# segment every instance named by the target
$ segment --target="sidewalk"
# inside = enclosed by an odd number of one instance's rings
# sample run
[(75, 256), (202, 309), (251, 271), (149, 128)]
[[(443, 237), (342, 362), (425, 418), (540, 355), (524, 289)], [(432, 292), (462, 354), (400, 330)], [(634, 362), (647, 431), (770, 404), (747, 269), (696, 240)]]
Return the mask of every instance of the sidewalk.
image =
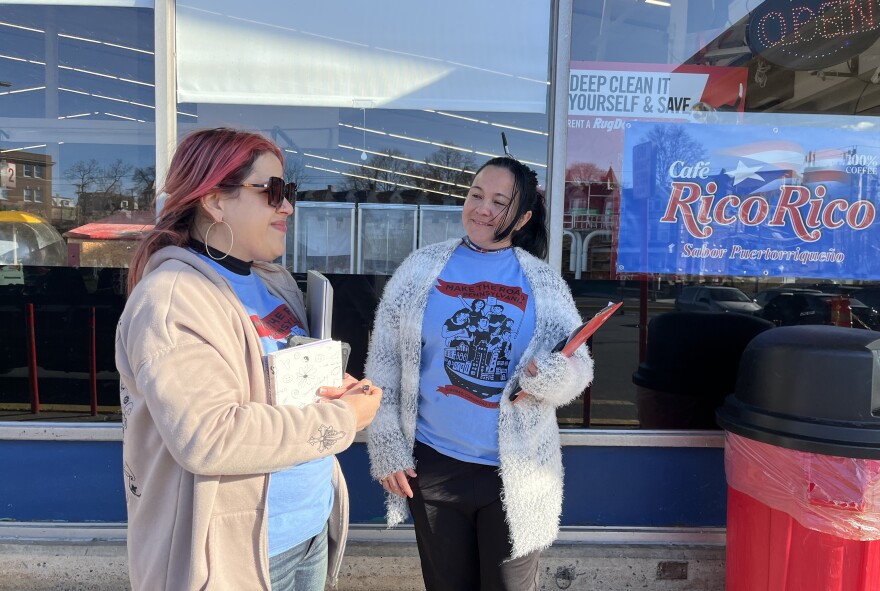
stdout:
[[(539, 569), (539, 589), (548, 591), (562, 589), (574, 591), (620, 591), (638, 589), (649, 591), (718, 591), (724, 588), (724, 546), (695, 546), (628, 544), (562, 544), (555, 545), (543, 553)], [(98, 541), (69, 543), (24, 541), (18, 542), (0, 542), (0, 591), (117, 591), (128, 589), (126, 550), (122, 542)], [(355, 542), (349, 543), (338, 586), (339, 591), (423, 591), (416, 547), (412, 542)]]

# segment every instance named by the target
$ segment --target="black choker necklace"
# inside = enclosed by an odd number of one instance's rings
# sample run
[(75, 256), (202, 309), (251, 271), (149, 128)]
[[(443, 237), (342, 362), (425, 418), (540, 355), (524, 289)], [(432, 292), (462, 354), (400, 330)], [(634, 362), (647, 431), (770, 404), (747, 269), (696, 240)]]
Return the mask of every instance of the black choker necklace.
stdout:
[(511, 249), (513, 245), (510, 245), (496, 249), (486, 249), (478, 246), (472, 242), (468, 236), (462, 237), (462, 243), (468, 248), (476, 252), (481, 253), (489, 253), (493, 254), (502, 252)]

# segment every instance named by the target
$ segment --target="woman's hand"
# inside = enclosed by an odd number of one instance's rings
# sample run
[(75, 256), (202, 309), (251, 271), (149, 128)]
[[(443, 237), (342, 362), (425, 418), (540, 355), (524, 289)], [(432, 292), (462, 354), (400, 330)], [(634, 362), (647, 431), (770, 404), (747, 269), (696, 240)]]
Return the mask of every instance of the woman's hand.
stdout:
[(413, 498), (413, 493), (408, 481), (409, 478), (414, 478), (417, 476), (413, 468), (397, 471), (379, 480), (384, 490), (397, 496)]
[[(538, 369), (536, 359), (532, 358), (523, 372), (530, 377), (535, 377), (538, 373)], [(521, 390), (517, 396), (511, 401), (512, 405), (518, 403), (523, 397), (527, 395), (527, 392)]]
[(382, 389), (375, 386), (368, 380), (364, 379), (355, 382), (347, 388), (345, 386), (337, 388), (331, 387), (322, 387), (318, 389), (319, 402), (336, 399), (346, 403), (355, 414), (358, 432), (363, 429), (371, 423), (377, 412), (382, 398)]

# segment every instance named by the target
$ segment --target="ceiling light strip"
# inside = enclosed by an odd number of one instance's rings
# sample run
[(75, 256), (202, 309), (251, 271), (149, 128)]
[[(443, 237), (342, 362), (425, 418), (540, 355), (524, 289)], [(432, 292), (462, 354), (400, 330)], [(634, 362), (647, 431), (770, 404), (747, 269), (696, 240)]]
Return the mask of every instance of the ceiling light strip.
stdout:
[(141, 53), (148, 55), (154, 55), (154, 52), (129, 46), (102, 41), (94, 39), (76, 36), (62, 33), (58, 33), (58, 37), (79, 41), (95, 44), (103, 45), (129, 51)]
[(306, 168), (335, 174), (348, 177), (358, 178), (379, 183), (393, 184), (397, 187), (412, 189), (446, 196), (450, 196), (457, 199), (464, 199), (463, 196), (456, 195), (430, 189), (411, 186), (399, 183), (393, 183), (353, 173), (324, 168), (312, 165), (305, 165)]
[(6, 27), (29, 31), (43, 34), (46, 32), (40, 29), (28, 27), (7, 22), (0, 21), (0, 26), (4, 26)]
[(15, 61), (34, 64), (44, 66), (46, 65), (45, 62), (41, 62), (36, 60), (32, 60), (3, 54), (0, 54), (0, 58)]
[(62, 65), (59, 64), (58, 68), (94, 76), (126, 82), (154, 88), (153, 84), (125, 78), (93, 71)]
[[(364, 169), (368, 169), (395, 174), (411, 178), (448, 185), (465, 189), (469, 189), (469, 186), (461, 185), (456, 183), (422, 175), (378, 167), (339, 159), (331, 158), (332, 162), (349, 165)], [(309, 157), (309, 154), (303, 154)]]
[(138, 106), (151, 109), (155, 109), (154, 106), (146, 104), (107, 96), (63, 87), (59, 87), (59, 91), (67, 92), (106, 100)]
[(539, 135), (548, 136), (547, 132), (525, 128), (477, 119), (451, 113), (426, 109), (422, 111), (438, 114), (445, 117), (449, 117), (492, 126)]
[(29, 92), (43, 90), (47, 89), (44, 85), (39, 87), (35, 87), (22, 89), (11, 90), (11, 91), (0, 92), (0, 96), (14, 94)]
[(405, 161), (427, 166), (449, 170), (457, 172), (462, 172), (473, 175), (475, 171), (433, 163), (406, 157), (355, 147), (342, 144), (339, 144), (338, 147), (374, 155), (385, 156), (393, 158), (393, 159)]
[(16, 148), (7, 149), (3, 150), (0, 150), (0, 153), (4, 153), (15, 152), (25, 150), (29, 150), (37, 148), (46, 147), (48, 144), (38, 144), (40, 145), (35, 145)]
[(133, 121), (143, 123), (147, 123), (144, 120), (131, 117), (117, 114), (108, 112), (104, 112), (104, 115), (116, 118)]

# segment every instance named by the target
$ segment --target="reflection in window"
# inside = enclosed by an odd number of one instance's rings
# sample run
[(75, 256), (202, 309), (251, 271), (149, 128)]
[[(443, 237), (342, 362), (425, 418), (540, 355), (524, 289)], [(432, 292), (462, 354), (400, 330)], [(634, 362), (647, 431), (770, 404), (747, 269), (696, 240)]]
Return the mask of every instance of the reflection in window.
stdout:
[[(476, 5), (455, 1), (431, 9), (432, 34), (426, 36), (423, 11), (385, 11), (380, 15), (358, 2), (344, 2), (349, 19), (338, 20), (323, 5), (311, 5), (294, 14), (276, 9), (281, 3), (267, 3), (255, 14), (250, 6), (226, 5), (220, 14), (212, 3), (199, 1), (178, 12), (178, 62), (181, 84), (179, 96), (185, 102), (178, 105), (180, 134), (197, 127), (227, 124), (261, 130), (284, 149), (286, 180), (296, 182), (300, 192), (285, 264), (297, 273), (317, 267), (333, 273), (391, 274), (415, 246), (445, 239), (460, 228), (420, 223), (420, 208), (460, 208), (477, 168), (488, 159), (502, 154), (501, 131), (506, 133), (513, 154), (537, 170), (541, 186), (547, 179), (547, 59), (550, 18), (549, 5), (537, 3), (513, 12), (496, 0)], [(232, 28), (262, 50), (216, 58), (228, 51), (215, 32)], [(255, 66), (248, 60), (274, 58), (274, 67)], [(494, 44), (496, 38), (518, 38), (515, 44)], [(381, 32), (390, 28), (399, 32), (391, 38)], [(329, 58), (334, 67), (316, 66)], [(459, 15), (466, 10), (470, 17), (463, 22)], [(270, 71), (271, 82), (262, 79)]]
[[(5, 322), (0, 323), (0, 402), (5, 418), (28, 415), (33, 397), (38, 395), (42, 410), (76, 409), (87, 415), (92, 394), (97, 396), (98, 410), (112, 414), (119, 407), (118, 380), (113, 361), (114, 331), (124, 303), (124, 276), (137, 235), (153, 222), (152, 204), (155, 191), (153, 9), (4, 3), (0, 29), (0, 162), (3, 172), (0, 188), (0, 308)], [(36, 391), (31, 389), (31, 366), (36, 367)], [(27, 342), (27, 328), (34, 330), (34, 343)], [(93, 363), (95, 391), (90, 388)]]
[[(692, 242), (697, 254), (702, 243), (721, 252), (720, 230), (704, 241), (678, 231), (673, 223), (654, 223), (662, 214), (670, 178), (701, 183), (715, 181), (718, 197), (760, 195), (774, 208), (782, 187), (799, 184), (811, 189), (825, 183), (825, 204), (832, 198), (878, 205), (880, 193), (876, 178), (876, 115), (880, 113), (880, 86), (875, 72), (880, 49), (875, 23), (856, 14), (870, 3), (828, 3), (826, 16), (849, 24), (829, 30), (827, 43), (797, 33), (785, 40), (762, 26), (783, 23), (796, 32), (782, 2), (753, 2), (684, 0), (668, 3), (574, 0), (572, 9), (570, 82), (578, 90), (570, 92), (564, 222), (563, 243), (563, 271), (586, 315), (611, 298), (624, 299), (624, 316), (612, 318), (593, 340), (597, 371), (592, 390), (592, 407), (563, 410), (574, 425), (587, 416), (595, 426), (618, 426), (685, 427), (697, 424), (676, 411), (698, 410), (701, 424), (712, 427), (712, 405), (733, 387), (729, 363), (717, 374), (726, 376), (724, 385), (716, 377), (682, 384), (708, 362), (702, 353), (723, 350), (725, 339), (711, 312), (691, 324), (674, 324), (683, 297), (699, 288), (747, 299), (727, 306), (751, 312), (717, 322), (764, 327), (818, 324), (867, 329), (876, 326), (879, 299), (871, 304), (876, 282), (844, 277), (817, 279), (817, 265), (796, 264), (757, 275), (725, 271), (723, 259), (695, 256), (683, 262), (681, 271), (644, 276), (619, 270), (617, 255), (645, 240), (655, 261)], [(737, 220), (730, 226), (757, 244), (751, 247), (743, 236), (737, 238), (744, 249), (821, 250), (778, 227), (757, 228)], [(875, 268), (875, 241), (867, 232), (854, 245), (835, 238), (824, 245), (839, 254), (844, 249), (857, 272)], [(664, 97), (677, 112), (644, 111), (645, 98), (657, 99), (649, 84), (674, 73), (681, 85)], [(639, 351), (654, 344), (688, 363), (661, 377), (662, 361), (640, 366)], [(637, 204), (654, 220), (648, 227), (620, 223), (622, 201), (636, 220)], [(633, 145), (639, 127), (655, 134), (638, 155)], [(620, 100), (604, 102), (605, 113), (586, 112), (601, 99), (621, 95)], [(647, 312), (648, 336), (641, 335), (640, 306)], [(759, 177), (736, 176), (736, 168), (757, 170)], [(739, 143), (722, 144), (741, 129), (745, 138)], [(701, 159), (708, 172), (693, 168)], [(654, 389), (652, 395), (636, 391), (642, 387)], [(734, 160), (721, 167), (724, 154)], [(762, 24), (760, 16), (774, 11)]]

